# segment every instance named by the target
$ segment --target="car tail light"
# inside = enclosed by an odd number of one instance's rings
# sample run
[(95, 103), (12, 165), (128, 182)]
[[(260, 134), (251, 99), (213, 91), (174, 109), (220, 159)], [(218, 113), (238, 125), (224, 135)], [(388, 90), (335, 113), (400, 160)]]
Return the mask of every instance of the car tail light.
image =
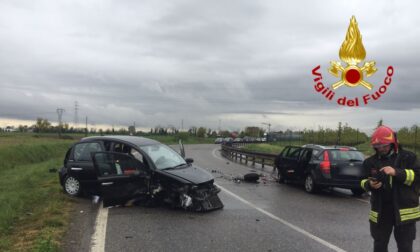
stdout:
[(323, 161), (321, 161), (320, 166), (321, 172), (324, 174), (330, 174), (330, 163), (329, 158), (328, 151), (324, 151), (323, 157)]

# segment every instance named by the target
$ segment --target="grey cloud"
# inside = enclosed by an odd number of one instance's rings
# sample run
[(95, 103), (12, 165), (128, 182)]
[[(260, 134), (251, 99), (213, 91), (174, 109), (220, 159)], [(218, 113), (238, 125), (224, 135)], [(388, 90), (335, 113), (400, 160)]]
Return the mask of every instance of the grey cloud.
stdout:
[[(392, 113), (402, 121), (413, 124), (420, 104), (417, 98), (419, 91), (416, 74), (420, 67), (416, 56), (420, 50), (417, 24), (420, 18), (415, 11), (417, 3), (413, 1), (406, 3), (395, 2), (381, 3), (358, 1), (343, 3), (337, 1), (284, 3), (276, 1), (184, 1), (158, 1), (107, 1), (97, 4), (81, 1), (64, 2), (42, 1), (36, 4), (24, 1), (2, 2), (0, 8), (0, 117), (13, 116), (22, 119), (30, 119), (40, 115), (55, 121), (55, 109), (63, 106), (66, 110), (64, 117), (67, 122), (73, 121), (75, 100), (80, 104), (79, 117), (88, 116), (97, 124), (130, 124), (134, 121), (144, 127), (170, 124), (179, 125), (181, 120), (185, 120), (185, 126), (200, 125), (216, 128), (221, 118), (225, 127), (238, 128), (261, 121), (269, 121), (280, 129), (287, 127), (312, 127), (322, 122), (334, 124), (345, 119), (361, 127), (374, 122), (381, 116), (392, 117)], [(328, 101), (315, 91), (311, 69), (321, 64), (325, 85), (338, 81), (327, 73), (329, 61), (339, 60), (338, 51), (345, 36), (349, 20), (354, 13), (358, 21), (367, 53), (367, 60), (376, 60), (379, 71), (368, 79), (377, 86), (382, 83), (387, 65), (393, 65), (396, 70), (392, 85), (380, 100), (360, 109), (360, 113), (352, 113)], [(342, 88), (336, 91), (336, 96), (359, 97), (367, 93), (365, 89)]]

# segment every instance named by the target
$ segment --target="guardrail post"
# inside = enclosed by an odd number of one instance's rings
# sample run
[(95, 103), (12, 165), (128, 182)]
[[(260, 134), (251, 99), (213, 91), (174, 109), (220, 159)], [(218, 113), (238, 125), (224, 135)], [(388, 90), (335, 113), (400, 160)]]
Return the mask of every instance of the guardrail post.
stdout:
[(255, 166), (255, 161), (256, 159), (254, 155), (252, 160), (252, 162), (253, 160), (252, 165)]
[(265, 160), (266, 159), (262, 158), (262, 170), (264, 168), (264, 164)]

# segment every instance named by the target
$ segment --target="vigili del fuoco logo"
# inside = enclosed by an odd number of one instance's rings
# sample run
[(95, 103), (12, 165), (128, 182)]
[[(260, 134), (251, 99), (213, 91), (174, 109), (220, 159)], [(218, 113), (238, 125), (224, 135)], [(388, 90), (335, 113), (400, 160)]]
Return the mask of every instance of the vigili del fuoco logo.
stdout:
[[(394, 69), (392, 66), (388, 66), (383, 83), (379, 88), (375, 88), (375, 85), (370, 82), (369, 79), (378, 70), (375, 65), (375, 61), (364, 61), (366, 57), (366, 52), (362, 42), (362, 37), (358, 28), (358, 25), (354, 16), (352, 16), (344, 42), (343, 42), (339, 51), (339, 56), (342, 62), (338, 61), (331, 61), (328, 71), (333, 76), (340, 79), (328, 87), (323, 83), (323, 77), (321, 71), (321, 66), (319, 65), (312, 70), (315, 85), (314, 86), (315, 90), (329, 101), (335, 101), (340, 105), (352, 107), (356, 107), (368, 104), (379, 99), (387, 90), (392, 81), (392, 77), (394, 73)], [(342, 96), (335, 99), (335, 90), (343, 87), (360, 88), (364, 88), (370, 92), (360, 97), (350, 97)]]

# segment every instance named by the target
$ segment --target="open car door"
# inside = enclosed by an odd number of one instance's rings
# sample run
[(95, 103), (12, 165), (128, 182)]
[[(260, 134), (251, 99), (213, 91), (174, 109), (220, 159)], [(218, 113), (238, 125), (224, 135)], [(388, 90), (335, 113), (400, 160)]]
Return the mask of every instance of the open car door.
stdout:
[(282, 163), (282, 168), (285, 173), (286, 177), (293, 179), (295, 179), (299, 177), (299, 156), (302, 150), (302, 148), (298, 147), (290, 147), (282, 160), (283, 164)]
[(111, 152), (97, 152), (93, 154), (94, 164), (103, 198), (103, 206), (105, 207), (109, 206), (124, 205), (127, 201), (147, 196), (150, 182), (150, 174), (143, 163), (139, 160), (125, 153)]

